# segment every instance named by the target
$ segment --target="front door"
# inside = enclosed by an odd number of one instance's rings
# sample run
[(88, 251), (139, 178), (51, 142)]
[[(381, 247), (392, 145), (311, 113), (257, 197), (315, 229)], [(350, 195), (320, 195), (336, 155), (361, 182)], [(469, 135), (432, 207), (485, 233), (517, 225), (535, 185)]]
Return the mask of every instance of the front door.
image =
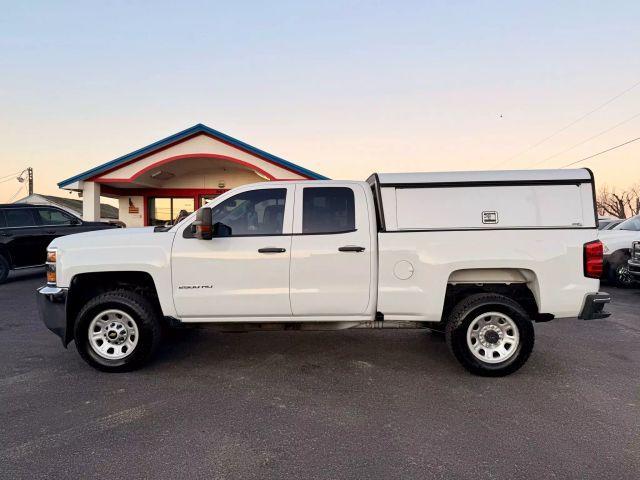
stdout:
[(179, 317), (185, 320), (242, 317), (290, 317), (291, 313), (289, 298), (289, 268), (293, 214), (293, 200), (294, 186), (263, 187), (250, 186), (231, 196), (226, 195), (216, 204), (212, 206), (212, 221), (228, 227), (227, 231), (231, 235), (205, 240), (195, 239), (190, 233), (190, 224), (181, 227), (177, 233), (172, 252), (172, 275), (175, 306)]
[(38, 206), (33, 208), (41, 234), (40, 239), (40, 250), (45, 253), (49, 244), (56, 238), (62, 236), (78, 233), (86, 230), (82, 228), (82, 222), (77, 218), (68, 213), (56, 208), (42, 206)]
[(374, 243), (371, 237), (369, 213), (364, 189), (361, 185), (346, 184), (342, 186), (323, 187), (321, 183), (308, 186), (298, 185), (296, 192), (296, 205), (302, 205), (296, 211), (291, 252), (291, 305), (294, 316), (342, 316), (370, 314), (372, 308), (371, 289), (376, 287), (372, 283), (372, 248)]

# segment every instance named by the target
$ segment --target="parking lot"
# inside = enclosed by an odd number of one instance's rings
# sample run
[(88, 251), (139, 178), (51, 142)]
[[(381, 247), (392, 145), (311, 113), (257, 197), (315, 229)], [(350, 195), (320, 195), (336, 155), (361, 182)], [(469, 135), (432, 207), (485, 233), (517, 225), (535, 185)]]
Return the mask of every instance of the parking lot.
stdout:
[(42, 283), (42, 271), (13, 273), (8, 283), (0, 287), (0, 478), (257, 478), (638, 478), (640, 474), (640, 290), (606, 289), (613, 294), (612, 318), (596, 321), (562, 320), (536, 326), (536, 348), (526, 367), (510, 377), (494, 379), (469, 376), (450, 355), (441, 336), (427, 331), (380, 331), (218, 333), (205, 328), (175, 333), (151, 366), (129, 374), (104, 374), (91, 369), (77, 355), (72, 343), (67, 351), (38, 319), (33, 291)]

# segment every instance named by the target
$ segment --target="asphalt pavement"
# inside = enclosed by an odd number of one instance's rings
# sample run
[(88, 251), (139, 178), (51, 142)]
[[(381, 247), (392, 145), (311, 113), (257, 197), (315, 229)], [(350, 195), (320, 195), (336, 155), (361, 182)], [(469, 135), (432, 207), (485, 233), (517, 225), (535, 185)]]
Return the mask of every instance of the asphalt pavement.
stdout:
[(175, 333), (162, 347), (156, 360), (145, 369), (125, 374), (102, 374), (82, 362), (72, 343), (68, 349), (37, 318), (34, 290), (43, 283), (43, 271), (22, 271), (0, 286), (0, 478), (135, 478), (272, 479), (344, 478), (367, 479), (414, 478), (481, 479), (557, 478), (568, 479), (640, 479), (640, 290), (606, 288), (613, 296), (610, 319), (586, 322), (569, 318), (536, 325), (536, 346), (528, 363), (517, 374), (497, 379), (474, 377), (463, 370), (448, 351), (441, 335), (415, 330), (361, 330), (353, 331), (220, 333), (204, 328)]

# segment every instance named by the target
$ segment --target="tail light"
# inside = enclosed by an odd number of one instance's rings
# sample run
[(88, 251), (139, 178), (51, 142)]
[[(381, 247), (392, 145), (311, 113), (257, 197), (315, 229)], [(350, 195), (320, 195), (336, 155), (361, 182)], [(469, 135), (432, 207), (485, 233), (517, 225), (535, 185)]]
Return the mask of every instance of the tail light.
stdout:
[(603, 245), (599, 239), (585, 244), (584, 245), (584, 276), (591, 278), (600, 278), (603, 272)]

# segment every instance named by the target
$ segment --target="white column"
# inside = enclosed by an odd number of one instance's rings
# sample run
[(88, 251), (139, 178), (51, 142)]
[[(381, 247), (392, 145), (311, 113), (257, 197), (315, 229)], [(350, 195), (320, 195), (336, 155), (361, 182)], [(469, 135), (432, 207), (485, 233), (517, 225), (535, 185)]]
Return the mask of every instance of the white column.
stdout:
[(93, 182), (84, 182), (83, 189), (83, 220), (88, 221), (100, 221), (100, 184)]

